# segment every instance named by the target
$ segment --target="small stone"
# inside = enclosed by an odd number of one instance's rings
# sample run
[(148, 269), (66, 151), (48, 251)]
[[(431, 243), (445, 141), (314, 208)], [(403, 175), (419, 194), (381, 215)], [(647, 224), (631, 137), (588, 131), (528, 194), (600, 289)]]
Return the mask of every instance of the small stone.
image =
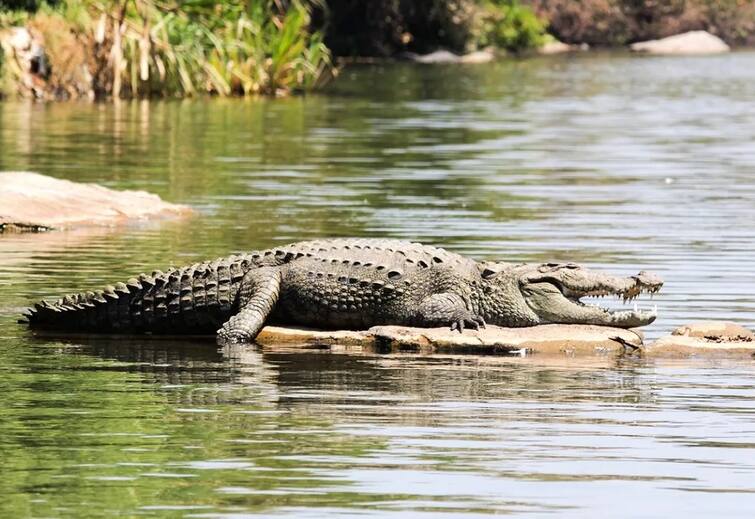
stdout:
[(646, 348), (645, 355), (649, 357), (682, 358), (691, 357), (706, 358), (729, 357), (751, 358), (755, 357), (755, 333), (748, 329), (736, 323), (724, 321), (701, 321), (679, 327), (673, 331), (671, 335), (662, 337)]
[(684, 336), (710, 338), (729, 339), (744, 338), (755, 339), (755, 332), (752, 331), (736, 323), (729, 321), (698, 321), (676, 328), (671, 334), (675, 336)]

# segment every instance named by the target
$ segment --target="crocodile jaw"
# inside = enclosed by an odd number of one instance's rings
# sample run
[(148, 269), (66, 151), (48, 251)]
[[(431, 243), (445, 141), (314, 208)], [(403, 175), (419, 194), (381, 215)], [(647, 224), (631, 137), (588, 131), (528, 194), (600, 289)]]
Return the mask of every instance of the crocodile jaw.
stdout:
[(653, 294), (659, 291), (663, 283), (659, 277), (646, 272), (641, 272), (635, 276), (624, 278), (610, 276), (572, 265), (539, 267), (537, 273), (523, 277), (520, 281), (520, 289), (529, 307), (538, 317), (541, 323), (589, 324), (628, 328), (643, 326), (652, 323), (657, 318), (657, 308), (646, 310), (638, 310), (636, 302), (632, 310), (611, 310), (597, 305), (585, 304), (580, 300), (584, 297), (602, 297), (613, 294), (627, 303), (644, 293)]

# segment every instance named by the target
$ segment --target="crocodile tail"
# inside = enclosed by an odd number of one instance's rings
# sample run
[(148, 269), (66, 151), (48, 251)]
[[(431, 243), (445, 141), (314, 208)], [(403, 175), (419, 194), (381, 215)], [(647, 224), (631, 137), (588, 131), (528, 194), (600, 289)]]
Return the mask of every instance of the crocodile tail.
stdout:
[(155, 271), (150, 275), (144, 274), (100, 291), (69, 295), (52, 302), (42, 301), (26, 311), (25, 319), (20, 321), (36, 329), (109, 333), (140, 333), (144, 332), (177, 334), (194, 333), (213, 333), (234, 313), (238, 288), (245, 273), (252, 265), (251, 256), (233, 256), (180, 268), (172, 268), (166, 272)]
[(143, 288), (143, 284), (135, 279), (131, 279), (128, 284), (120, 283), (100, 291), (68, 295), (55, 301), (43, 301), (34, 305), (25, 312), (25, 319), (18, 322), (28, 323), (31, 328), (55, 330), (80, 331), (115, 331), (128, 329), (132, 325), (133, 317), (130, 307), (131, 303)]

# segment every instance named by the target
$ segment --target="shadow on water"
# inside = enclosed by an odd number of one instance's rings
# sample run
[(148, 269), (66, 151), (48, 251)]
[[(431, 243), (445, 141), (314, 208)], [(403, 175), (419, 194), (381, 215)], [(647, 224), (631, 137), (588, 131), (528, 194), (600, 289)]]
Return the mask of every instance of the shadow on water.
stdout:
[[(631, 358), (593, 357), (533, 356), (526, 358), (499, 356), (421, 354), (384, 354), (361, 348), (357, 351), (292, 345), (278, 346), (236, 345), (218, 347), (213, 338), (156, 338), (86, 336), (55, 341), (67, 354), (88, 356), (120, 362), (115, 369), (140, 373), (148, 384), (221, 384), (241, 385), (271, 384), (284, 391), (305, 387), (312, 390), (337, 390), (346, 394), (366, 392), (406, 395), (416, 394), (435, 400), (472, 400), (495, 397), (504, 387), (508, 398), (540, 398), (530, 392), (530, 386), (541, 388), (540, 397), (548, 399), (579, 400), (587, 396), (568, 392), (559, 397), (550, 392), (584, 378), (601, 391), (594, 396), (604, 401), (616, 398), (616, 402), (639, 403), (652, 400), (651, 393), (643, 394), (638, 371), (647, 366), (643, 361)], [(38, 338), (46, 345), (50, 339)]]

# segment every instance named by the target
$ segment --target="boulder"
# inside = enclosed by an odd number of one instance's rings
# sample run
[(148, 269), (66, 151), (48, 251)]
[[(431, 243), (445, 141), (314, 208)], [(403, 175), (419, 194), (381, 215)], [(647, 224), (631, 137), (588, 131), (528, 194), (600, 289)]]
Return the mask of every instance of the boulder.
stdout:
[(755, 354), (755, 333), (748, 329), (733, 322), (721, 321), (701, 321), (682, 326), (674, 330), (671, 335), (662, 337), (646, 348), (644, 354), (649, 357), (739, 357), (752, 358)]
[(57, 179), (35, 173), (25, 172), (0, 172), (0, 232), (12, 230), (43, 230), (85, 225), (113, 225), (131, 219), (140, 219), (157, 216), (182, 216), (192, 213), (190, 207), (164, 202), (156, 195), (141, 191), (118, 191), (94, 184), (86, 184)]
[(688, 55), (711, 54), (727, 52), (731, 49), (725, 42), (716, 36), (705, 31), (692, 31), (660, 39), (634, 43), (629, 47), (632, 51), (651, 54), (665, 54)]
[(636, 331), (588, 325), (544, 325), (527, 328), (506, 328), (491, 326), (479, 331), (467, 330), (463, 333), (453, 332), (447, 327), (429, 329), (398, 326), (377, 326), (364, 331), (326, 331), (268, 326), (263, 329), (256, 339), (259, 344), (269, 347), (299, 345), (303, 346), (340, 347), (346, 346), (383, 352), (475, 353), (482, 354), (555, 354), (565, 356), (589, 355), (612, 356), (639, 349), (642, 345), (642, 335)]
[(411, 61), (426, 64), (472, 63), (487, 63), (495, 60), (495, 53), (491, 50), (482, 50), (463, 55), (458, 55), (446, 50), (440, 50), (427, 54), (421, 55), (413, 53), (406, 53), (404, 56)]

